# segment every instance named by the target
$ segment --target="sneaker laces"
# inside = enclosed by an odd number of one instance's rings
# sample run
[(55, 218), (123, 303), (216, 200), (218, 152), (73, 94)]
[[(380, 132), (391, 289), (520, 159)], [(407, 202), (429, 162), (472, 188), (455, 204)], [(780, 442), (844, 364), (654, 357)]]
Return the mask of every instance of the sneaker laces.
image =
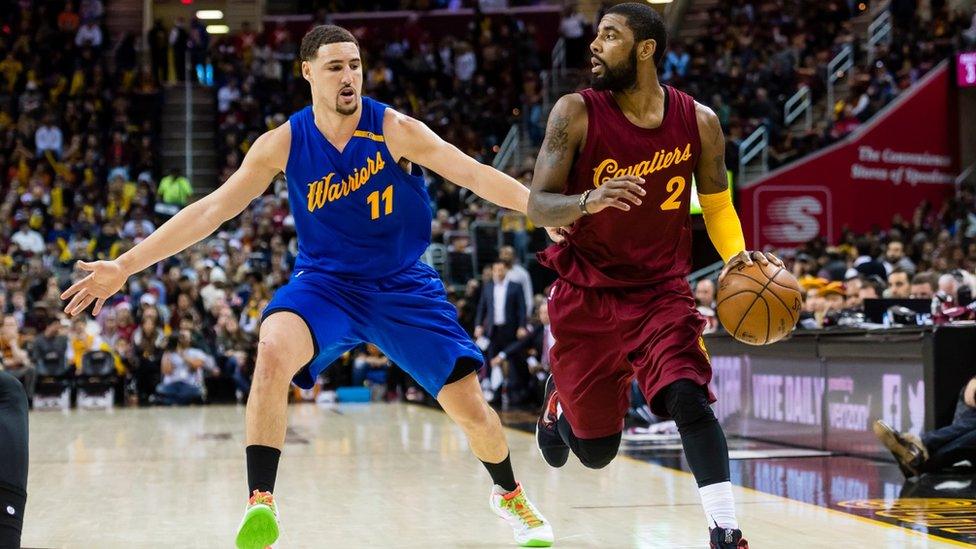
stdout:
[(519, 517), (520, 520), (530, 528), (541, 526), (543, 522), (531, 505), (525, 497), (521, 487), (511, 494), (503, 496), (501, 504), (511, 513)]
[(267, 505), (270, 507), (274, 507), (274, 498), (271, 492), (263, 492), (255, 489), (249, 499), (248, 505), (251, 506), (258, 504), (262, 504)]

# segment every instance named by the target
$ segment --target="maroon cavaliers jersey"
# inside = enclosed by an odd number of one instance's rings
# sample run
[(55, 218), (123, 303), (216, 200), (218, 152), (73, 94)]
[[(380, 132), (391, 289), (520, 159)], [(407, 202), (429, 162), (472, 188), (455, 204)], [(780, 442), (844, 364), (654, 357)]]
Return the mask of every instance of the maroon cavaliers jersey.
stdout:
[(628, 212), (612, 208), (581, 218), (572, 226), (565, 242), (551, 246), (539, 254), (540, 263), (556, 271), (563, 280), (582, 287), (627, 287), (651, 285), (667, 279), (689, 275), (691, 267), (691, 230), (689, 208), (692, 174), (697, 164), (701, 148), (694, 101), (690, 96), (669, 86), (663, 86), (667, 95), (664, 119), (658, 128), (648, 129), (636, 126), (627, 119), (610, 93), (587, 89), (580, 92), (586, 103), (588, 124), (585, 146), (575, 161), (568, 178), (565, 194), (574, 195), (599, 186), (607, 179), (621, 175), (636, 175), (644, 178), (645, 195), (640, 206), (632, 205)]

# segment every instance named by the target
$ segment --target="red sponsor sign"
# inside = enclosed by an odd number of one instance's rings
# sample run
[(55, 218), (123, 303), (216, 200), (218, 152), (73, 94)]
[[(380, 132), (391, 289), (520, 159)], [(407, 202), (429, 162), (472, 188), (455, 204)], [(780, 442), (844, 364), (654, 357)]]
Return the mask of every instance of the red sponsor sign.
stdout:
[(759, 216), (758, 223), (754, 224), (753, 242), (807, 242), (823, 234), (829, 239), (833, 238), (831, 190), (824, 186), (789, 186), (783, 185), (757, 189), (752, 194), (754, 209)]
[(948, 64), (934, 70), (914, 88), (906, 92), (871, 121), (837, 144), (777, 170), (754, 182), (738, 187), (738, 206), (748, 244), (755, 249), (769, 246), (786, 248), (799, 246), (820, 235), (834, 243), (846, 226), (857, 232), (869, 231), (873, 226), (888, 227), (895, 213), (909, 220), (920, 201), (927, 200), (937, 209), (952, 192), (954, 179), (958, 171), (958, 157), (954, 145), (956, 124), (950, 124)]
[(959, 87), (976, 87), (976, 52), (965, 52), (957, 54), (957, 63), (957, 83)]

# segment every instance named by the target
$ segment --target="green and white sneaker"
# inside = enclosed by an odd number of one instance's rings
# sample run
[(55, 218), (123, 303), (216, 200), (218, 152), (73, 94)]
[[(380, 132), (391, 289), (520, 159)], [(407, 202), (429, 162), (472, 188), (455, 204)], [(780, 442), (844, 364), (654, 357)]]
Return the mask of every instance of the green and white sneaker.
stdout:
[(502, 487), (495, 485), (492, 490), (489, 502), (493, 512), (504, 520), (512, 527), (515, 540), (521, 547), (548, 547), (553, 545), (554, 538), (551, 526), (538, 510), (527, 498), (521, 485), (520, 483), (513, 492), (506, 492)]
[(250, 498), (236, 537), (236, 548), (241, 549), (265, 549), (271, 546), (277, 539), (279, 535), (279, 528), (277, 508), (273, 496), (270, 492), (262, 492), (255, 490)]

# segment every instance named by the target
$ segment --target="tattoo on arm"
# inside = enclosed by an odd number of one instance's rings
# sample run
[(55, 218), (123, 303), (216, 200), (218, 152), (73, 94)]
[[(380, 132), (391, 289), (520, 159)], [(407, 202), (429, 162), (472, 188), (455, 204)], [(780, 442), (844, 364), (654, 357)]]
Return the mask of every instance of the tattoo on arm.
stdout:
[(716, 189), (724, 191), (728, 189), (728, 182), (726, 173), (727, 171), (724, 158), (724, 153), (722, 154), (718, 154), (713, 158), (714, 168), (713, 184)]
[(544, 152), (546, 162), (548, 167), (555, 167), (564, 160), (567, 151), (569, 138), (568, 132), (568, 128), (570, 121), (569, 117), (561, 114), (555, 114), (548, 131), (542, 148)]

